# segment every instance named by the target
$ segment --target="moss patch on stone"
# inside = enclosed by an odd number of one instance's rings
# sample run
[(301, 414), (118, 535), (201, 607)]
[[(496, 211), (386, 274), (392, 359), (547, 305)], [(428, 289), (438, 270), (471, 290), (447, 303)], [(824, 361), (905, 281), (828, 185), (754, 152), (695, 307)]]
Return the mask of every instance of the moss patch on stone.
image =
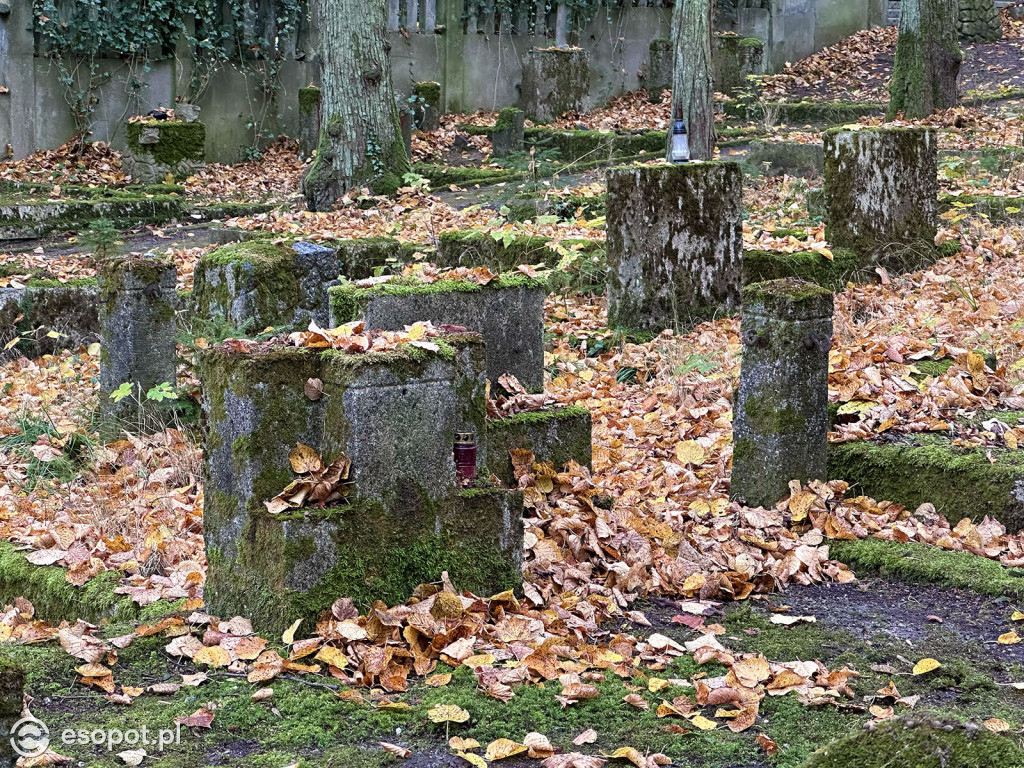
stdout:
[[(128, 123), (126, 131), (126, 142), (131, 152), (140, 155), (151, 155), (157, 163), (173, 167), (184, 161), (203, 162), (205, 157), (206, 125), (200, 122), (189, 123), (174, 121), (138, 121)], [(145, 128), (156, 128), (160, 133), (160, 141), (154, 144), (141, 144), (140, 139)]]
[(310, 116), (320, 106), (321, 100), (321, 88), (314, 86), (309, 86), (298, 89), (300, 113), (304, 116)]
[(855, 491), (877, 499), (894, 501), (912, 510), (924, 503), (930, 503), (954, 525), (966, 516), (978, 523), (986, 515), (999, 519), (1012, 531), (1024, 529), (1024, 457), (1016, 452), (997, 449), (966, 449), (953, 446), (948, 439), (932, 436), (917, 436), (901, 442), (877, 442), (871, 441), (829, 444), (828, 453), (829, 477), (849, 481)]

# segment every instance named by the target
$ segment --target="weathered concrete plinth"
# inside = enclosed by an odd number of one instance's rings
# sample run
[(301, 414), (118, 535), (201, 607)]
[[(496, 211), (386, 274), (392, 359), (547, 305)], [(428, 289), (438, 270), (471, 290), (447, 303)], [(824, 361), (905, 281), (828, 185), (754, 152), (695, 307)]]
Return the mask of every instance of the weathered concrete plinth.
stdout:
[(441, 85), (435, 81), (416, 82), (413, 87), (413, 92), (419, 101), (415, 106), (415, 124), (419, 130), (427, 132), (437, 130), (440, 126), (440, 117), (442, 110)]
[(516, 487), (516, 480), (509, 452), (514, 449), (531, 450), (537, 462), (551, 462), (557, 470), (573, 461), (588, 469), (592, 469), (592, 419), (589, 411), (579, 405), (543, 411), (523, 413), (500, 419), (488, 419), (487, 424), (487, 468), (509, 487)]
[(849, 248), (863, 254), (873, 254), (885, 266), (901, 267), (906, 259), (920, 258), (920, 251), (933, 248), (936, 234), (937, 178), (937, 142), (934, 130), (923, 128), (865, 128), (854, 130), (836, 128), (823, 134), (825, 159), (824, 174), (825, 203), (827, 214), (826, 237), (834, 247)]
[(506, 157), (516, 152), (523, 152), (525, 144), (524, 133), (525, 112), (519, 109), (510, 107), (502, 109), (499, 113), (498, 117), (491, 135), (492, 147), (492, 156), (497, 157)]
[(544, 282), (519, 274), (506, 274), (484, 286), (471, 281), (443, 280), (433, 283), (397, 280), (370, 287), (359, 287), (349, 282), (330, 289), (331, 317), (332, 327), (362, 318), (371, 329), (399, 330), (418, 321), (461, 326), (482, 335), (486, 345), (486, 373), (493, 383), (504, 373), (512, 373), (529, 391), (541, 391), (543, 387), (543, 311), (547, 288)]
[(523, 55), (522, 66), (521, 105), (527, 116), (537, 122), (551, 122), (567, 112), (581, 112), (585, 110), (590, 78), (590, 55), (586, 50), (578, 48), (565, 49), (551, 48), (547, 49), (531, 49)]
[(610, 327), (645, 329), (685, 328), (729, 311), (739, 303), (742, 249), (742, 174), (737, 163), (713, 162), (657, 166), (634, 166), (609, 169), (607, 176), (607, 206), (608, 314)]
[(339, 271), (338, 257), (334, 249), (302, 241), (289, 245), (278, 245), (265, 241), (251, 241), (233, 244), (204, 255), (195, 268), (193, 300), (196, 312), (202, 318), (221, 318), (234, 326), (258, 332), (269, 326), (282, 329), (306, 328), (311, 320), (322, 326), (328, 325), (330, 315), (327, 292), (329, 286), (337, 283)]
[[(523, 539), (521, 495), (504, 489), (458, 491), (453, 454), (454, 433), (468, 431), (477, 435), (479, 468), (483, 469), (485, 425), (484, 346), (477, 335), (467, 334), (432, 340), (442, 347), (437, 353), (408, 345), (385, 353), (353, 354), (287, 347), (242, 354), (219, 348), (202, 352), (198, 369), (208, 427), (204, 449), (205, 496), (204, 529), (209, 566), (205, 594), (210, 611), (218, 615), (248, 615), (262, 631), (276, 632), (302, 616), (312, 620), (339, 597), (350, 596), (364, 609), (377, 599), (393, 604), (408, 598), (417, 584), (439, 580), (446, 570), (457, 588), (487, 595), (520, 586)], [(288, 455), (298, 441), (310, 446), (329, 463), (344, 453), (351, 461), (349, 503), (324, 510), (309, 508), (272, 516), (263, 505), (293, 480)], [(313, 400), (304, 393), (310, 379), (321, 381), (323, 391)]]
[(313, 85), (298, 89), (300, 119), (298, 137), (300, 157), (305, 158), (311, 157), (318, 145), (319, 141), (321, 121), (321, 89)]
[(752, 284), (744, 288), (741, 330), (743, 345), (740, 382), (734, 403), (733, 430), (734, 445), (731, 495), (751, 506), (772, 506), (787, 494), (790, 480), (827, 479), (826, 457), (828, 425), (828, 357), (831, 344), (833, 301), (832, 294), (819, 286), (791, 278)]
[(652, 40), (649, 45), (648, 62), (644, 86), (648, 93), (650, 103), (657, 103), (661, 101), (662, 92), (667, 89), (671, 89), (674, 64), (674, 48), (672, 40), (662, 38)]
[(66, 349), (73, 349), (98, 341), (100, 337), (98, 288), (95, 279), (87, 279), (64, 285), (47, 279), (28, 280), (24, 288), (8, 287), (0, 289), (0, 348), (4, 349), (15, 336), (23, 337), (15, 346), (0, 355), (0, 360), (24, 355), (32, 358)]
[(744, 37), (734, 34), (719, 33), (715, 35), (713, 57), (713, 75), (715, 90), (730, 96), (734, 96), (742, 92), (750, 92), (755, 89), (750, 77), (765, 72), (764, 44), (760, 39)]
[[(178, 306), (175, 265), (170, 259), (132, 256), (107, 259), (98, 268), (99, 296), (99, 317), (101, 330), (100, 401), (101, 432), (106, 436), (114, 436), (124, 429), (136, 431), (158, 426), (156, 419), (159, 403), (146, 399), (148, 390), (164, 383), (176, 388), (175, 316)], [(116, 402), (110, 395), (125, 383), (132, 385), (132, 393)]]
[(122, 157), (123, 169), (135, 181), (145, 183), (164, 182), (169, 175), (174, 180), (184, 180), (205, 166), (206, 153), (205, 149), (206, 126), (201, 122), (161, 121), (141, 121), (128, 123), (126, 130), (126, 149)]

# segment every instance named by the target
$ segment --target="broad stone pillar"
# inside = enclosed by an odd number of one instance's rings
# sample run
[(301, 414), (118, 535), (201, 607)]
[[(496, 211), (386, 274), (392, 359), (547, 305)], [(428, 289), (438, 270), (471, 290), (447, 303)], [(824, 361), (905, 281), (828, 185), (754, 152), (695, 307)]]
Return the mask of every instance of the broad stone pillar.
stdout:
[(497, 120), (491, 135), (492, 147), (492, 156), (497, 157), (506, 157), (516, 152), (523, 152), (525, 144), (524, 128), (525, 114), (521, 109), (510, 107), (500, 110)]
[[(146, 392), (164, 382), (176, 387), (175, 315), (178, 303), (175, 265), (170, 259), (132, 256), (105, 260), (99, 267), (101, 345), (100, 386), (100, 409), (102, 430), (108, 435), (115, 435), (123, 429), (143, 430), (155, 403), (146, 400)], [(131, 384), (132, 393), (117, 402), (110, 396), (124, 384)]]
[(748, 506), (772, 506), (787, 494), (789, 481), (827, 480), (826, 452), (828, 425), (828, 363), (832, 334), (833, 294), (817, 285), (792, 278), (750, 284), (743, 289), (741, 336), (743, 345), (740, 381), (734, 404), (734, 445), (731, 496), (745, 501)]
[(521, 104), (528, 117), (539, 122), (548, 122), (556, 119), (566, 112), (584, 112), (590, 77), (590, 58), (587, 50), (576, 49), (531, 49), (524, 54), (522, 64)]
[(609, 169), (607, 176), (607, 211), (608, 313), (610, 326), (660, 331), (666, 328), (685, 328), (729, 311), (739, 303), (742, 249), (742, 174), (738, 164), (729, 162), (707, 162), (676, 165), (634, 166)]
[(934, 130), (923, 128), (869, 128), (855, 129), (835, 128), (824, 133), (824, 185), (827, 216), (826, 237), (834, 247), (849, 248), (863, 254), (878, 254), (899, 260), (892, 246), (910, 246), (918, 250), (933, 248), (937, 229), (937, 140)]

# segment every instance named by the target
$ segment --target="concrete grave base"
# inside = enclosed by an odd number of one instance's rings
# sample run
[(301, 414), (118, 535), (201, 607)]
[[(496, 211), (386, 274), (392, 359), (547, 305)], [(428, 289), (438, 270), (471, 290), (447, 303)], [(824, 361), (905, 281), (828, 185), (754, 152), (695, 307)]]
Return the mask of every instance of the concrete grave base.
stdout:
[(588, 469), (592, 469), (592, 421), (590, 411), (577, 405), (545, 411), (526, 413), (500, 419), (489, 419), (487, 423), (487, 469), (508, 486), (516, 487), (516, 480), (509, 452), (513, 449), (524, 449), (532, 452), (537, 462), (551, 462), (557, 470), (573, 461)]

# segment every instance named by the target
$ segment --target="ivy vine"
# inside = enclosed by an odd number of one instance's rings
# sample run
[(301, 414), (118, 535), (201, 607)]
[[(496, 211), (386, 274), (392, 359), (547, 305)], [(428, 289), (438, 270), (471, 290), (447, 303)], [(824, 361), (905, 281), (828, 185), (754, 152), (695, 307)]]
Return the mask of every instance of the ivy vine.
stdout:
[[(178, 84), (179, 99), (195, 103), (206, 89), (214, 75), (224, 67), (233, 67), (255, 81), (255, 95), (273, 100), (281, 62), (284, 58), (283, 42), (296, 33), (308, 13), (306, 0), (171, 0), (33, 0), (34, 24), (38, 51), (55, 65), (81, 141), (85, 142), (97, 105), (100, 86), (112, 77), (111, 60), (126, 68), (128, 88), (141, 91), (145, 84), (139, 73), (149, 72), (154, 62), (174, 58), (183, 44), (190, 59), (189, 80)], [(263, 137), (262, 119), (250, 122), (256, 142)], [(269, 110), (265, 107), (261, 111), (264, 118)]]

